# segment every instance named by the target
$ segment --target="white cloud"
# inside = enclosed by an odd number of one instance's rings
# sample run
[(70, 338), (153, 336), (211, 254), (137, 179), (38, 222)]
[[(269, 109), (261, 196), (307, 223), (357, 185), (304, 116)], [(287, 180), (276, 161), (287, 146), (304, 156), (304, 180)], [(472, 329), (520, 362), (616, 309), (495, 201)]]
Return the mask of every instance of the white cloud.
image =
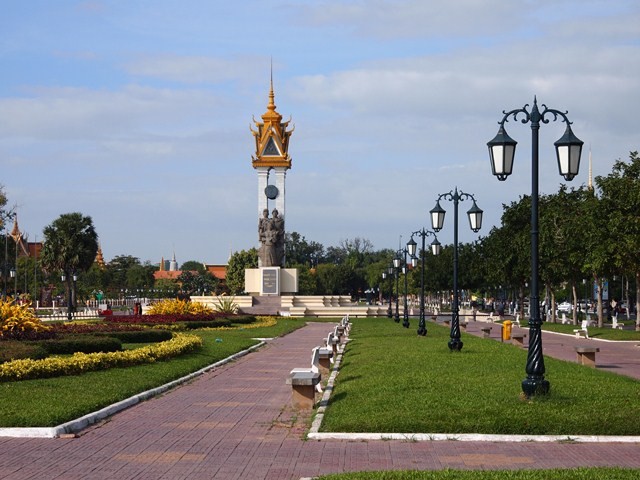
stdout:
[(141, 56), (127, 63), (124, 68), (133, 75), (157, 78), (164, 80), (176, 81), (188, 84), (209, 83), (214, 84), (229, 81), (244, 81), (258, 74), (264, 74), (259, 68), (263, 68), (264, 59), (256, 56), (241, 56), (230, 59), (217, 57), (167, 54), (150, 56)]

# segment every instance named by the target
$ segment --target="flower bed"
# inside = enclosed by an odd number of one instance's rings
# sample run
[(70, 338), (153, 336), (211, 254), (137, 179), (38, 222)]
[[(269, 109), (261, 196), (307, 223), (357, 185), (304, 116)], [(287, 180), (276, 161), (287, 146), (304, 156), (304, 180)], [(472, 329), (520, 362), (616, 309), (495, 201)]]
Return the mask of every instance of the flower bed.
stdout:
[(116, 315), (109, 317), (105, 317), (104, 321), (109, 323), (118, 324), (163, 325), (181, 322), (191, 322), (195, 321), (202, 322), (211, 322), (214, 327), (216, 322), (220, 326), (232, 323), (224, 316), (220, 314), (150, 314), (148, 315)]
[(193, 351), (202, 346), (202, 340), (196, 335), (176, 334), (171, 340), (133, 350), (115, 352), (86, 354), (76, 353), (70, 357), (51, 357), (40, 360), (25, 359), (12, 361), (0, 365), (0, 382), (52, 377), (64, 375), (75, 375), (90, 371), (101, 370), (116, 367), (126, 367), (146, 363), (151, 363)]

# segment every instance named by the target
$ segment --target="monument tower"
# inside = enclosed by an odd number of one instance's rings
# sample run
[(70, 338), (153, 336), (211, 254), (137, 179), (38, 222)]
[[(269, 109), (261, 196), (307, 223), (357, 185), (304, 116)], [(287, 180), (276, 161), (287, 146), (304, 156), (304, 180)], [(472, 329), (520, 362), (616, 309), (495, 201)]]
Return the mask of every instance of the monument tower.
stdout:
[(253, 118), (255, 129), (250, 126), (255, 142), (255, 153), (252, 157), (252, 165), (258, 174), (258, 238), (260, 243), (258, 269), (245, 269), (245, 291), (262, 295), (277, 295), (298, 292), (298, 278), (296, 269), (285, 269), (285, 259), (286, 173), (291, 167), (291, 158), (288, 152), (289, 140), (294, 128), (287, 130), (291, 119), (283, 122), (282, 117), (276, 110), (273, 82), (273, 74), (271, 73), (269, 96), (267, 110), (261, 117), (261, 122)]
[(262, 116), (262, 123), (253, 119), (257, 130), (251, 129), (255, 142), (256, 151), (252, 158), (252, 165), (258, 174), (258, 214), (259, 238), (264, 246), (264, 237), (262, 225), (268, 218), (270, 203), (276, 209), (270, 213), (279, 220), (282, 228), (282, 238), (278, 247), (283, 251), (272, 260), (273, 265), (262, 265), (266, 262), (264, 256), (260, 254), (260, 266), (284, 266), (284, 223), (286, 216), (285, 204), (286, 192), (286, 171), (291, 168), (291, 158), (288, 153), (289, 139), (294, 129), (287, 130), (290, 121), (282, 122), (282, 116), (276, 110), (274, 99), (273, 76), (271, 73), (269, 100), (266, 111)]

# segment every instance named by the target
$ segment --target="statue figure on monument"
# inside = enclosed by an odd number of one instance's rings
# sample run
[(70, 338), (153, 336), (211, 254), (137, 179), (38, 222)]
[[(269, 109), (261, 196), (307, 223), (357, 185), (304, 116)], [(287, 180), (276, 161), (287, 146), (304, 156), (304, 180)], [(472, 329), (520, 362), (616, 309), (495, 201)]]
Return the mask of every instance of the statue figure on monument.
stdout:
[(258, 254), (263, 267), (276, 266), (281, 267), (284, 260), (284, 219), (280, 217), (277, 209), (273, 209), (273, 218), (268, 217), (269, 213), (266, 208), (263, 212), (263, 216), (259, 221), (259, 239), (261, 243)]

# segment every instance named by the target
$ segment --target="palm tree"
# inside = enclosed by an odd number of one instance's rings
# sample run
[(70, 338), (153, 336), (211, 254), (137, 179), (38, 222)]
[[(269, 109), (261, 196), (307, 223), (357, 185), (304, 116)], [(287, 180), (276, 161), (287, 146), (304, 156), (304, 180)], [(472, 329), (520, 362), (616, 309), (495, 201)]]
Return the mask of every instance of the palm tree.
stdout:
[(44, 238), (42, 254), (40, 261), (43, 267), (48, 273), (59, 272), (65, 276), (65, 286), (69, 303), (68, 317), (70, 317), (76, 295), (71, 295), (74, 285), (73, 276), (88, 270), (94, 262), (98, 247), (98, 238), (91, 217), (75, 212), (62, 215), (43, 230)]

